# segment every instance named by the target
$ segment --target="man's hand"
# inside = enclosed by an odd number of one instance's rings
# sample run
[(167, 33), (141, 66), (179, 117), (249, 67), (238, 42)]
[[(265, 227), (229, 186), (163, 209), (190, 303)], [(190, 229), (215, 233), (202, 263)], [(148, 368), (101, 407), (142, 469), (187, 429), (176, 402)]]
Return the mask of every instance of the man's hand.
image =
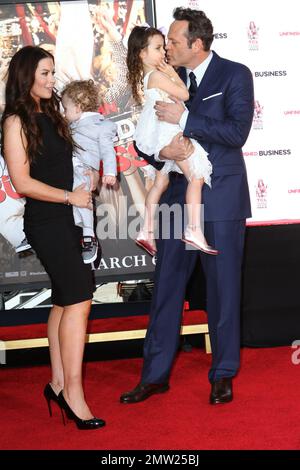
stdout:
[(185, 110), (185, 108), (182, 102), (176, 98), (170, 95), (170, 99), (172, 99), (173, 103), (168, 103), (161, 101), (157, 101), (154, 107), (157, 116), (160, 121), (164, 121), (173, 124), (178, 124), (180, 121), (182, 115)]
[(160, 152), (159, 156), (161, 160), (170, 160), (181, 161), (185, 160), (190, 157), (194, 150), (194, 147), (189, 138), (183, 137), (183, 133), (178, 133), (172, 140), (169, 145), (165, 146)]

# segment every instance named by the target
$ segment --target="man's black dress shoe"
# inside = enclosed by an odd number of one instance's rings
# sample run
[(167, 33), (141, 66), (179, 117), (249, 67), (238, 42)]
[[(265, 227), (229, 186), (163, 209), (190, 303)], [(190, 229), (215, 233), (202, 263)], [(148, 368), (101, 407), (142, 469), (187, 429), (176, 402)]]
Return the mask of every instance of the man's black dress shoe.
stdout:
[(211, 389), (210, 400), (210, 404), (222, 404), (227, 403), (233, 400), (232, 383), (232, 377), (224, 377), (212, 383)]
[(143, 384), (139, 383), (132, 391), (122, 394), (120, 398), (120, 403), (137, 403), (141, 401), (145, 400), (154, 394), (163, 393), (169, 390), (169, 386), (167, 383), (155, 384)]

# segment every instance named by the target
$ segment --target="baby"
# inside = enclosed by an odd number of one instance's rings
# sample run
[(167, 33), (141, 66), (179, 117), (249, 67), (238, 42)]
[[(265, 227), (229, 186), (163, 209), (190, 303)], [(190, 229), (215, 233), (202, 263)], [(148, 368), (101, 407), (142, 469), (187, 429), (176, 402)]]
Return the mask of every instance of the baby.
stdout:
[[(72, 81), (66, 86), (62, 92), (62, 103), (64, 110), (65, 117), (69, 121), (74, 141), (76, 145), (74, 151), (73, 157), (74, 179), (73, 188), (85, 183), (87, 191), (91, 189), (90, 172), (91, 170), (99, 172), (100, 165), (100, 161), (103, 161), (103, 176), (102, 181), (104, 185), (111, 186), (115, 185), (117, 172), (116, 161), (116, 156), (114, 148), (114, 140), (117, 134), (117, 128), (116, 124), (108, 120), (104, 120), (103, 116), (97, 111), (99, 107), (98, 90), (96, 86), (92, 80), (84, 80), (80, 81)], [(82, 246), (82, 254), (84, 263), (88, 264), (96, 260), (98, 249), (98, 241), (95, 235), (93, 211), (87, 208), (73, 207), (73, 211), (75, 224), (81, 227), (83, 231)]]

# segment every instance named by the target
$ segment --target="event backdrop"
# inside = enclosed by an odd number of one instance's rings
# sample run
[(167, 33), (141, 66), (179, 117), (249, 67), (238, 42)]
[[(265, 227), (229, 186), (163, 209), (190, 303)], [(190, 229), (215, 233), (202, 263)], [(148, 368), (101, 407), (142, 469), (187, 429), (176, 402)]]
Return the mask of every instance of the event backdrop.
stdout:
[[(132, 137), (139, 111), (133, 102), (126, 81), (125, 59), (127, 38), (134, 24), (153, 23), (153, 2), (145, 0), (104, 1), (98, 0), (85, 0), (58, 2), (4, 2), (0, 0), (0, 111), (3, 106), (4, 76), (10, 58), (17, 49), (26, 44), (42, 45), (52, 51), (56, 59), (57, 86), (60, 90), (68, 80), (91, 77), (99, 84), (103, 101), (101, 112), (118, 123), (119, 140), (116, 144), (120, 183), (118, 189), (105, 191), (101, 186), (97, 198), (97, 232), (113, 231), (113, 237), (102, 240), (103, 258), (96, 275), (99, 282), (113, 279), (146, 278), (153, 270), (155, 261), (136, 246), (133, 240), (127, 237), (127, 227), (136, 223), (145, 194), (145, 181), (141, 170), (145, 163), (137, 158), (132, 146)], [(238, 0), (169, 0), (155, 2), (156, 24), (167, 32), (174, 7), (181, 5), (204, 10), (213, 23), (215, 35), (213, 49), (220, 55), (246, 64), (252, 70), (255, 87), (255, 113), (251, 133), (244, 149), (250, 187), (253, 215), (248, 224), (295, 222), (300, 220), (300, 142), (298, 136), (300, 120), (300, 95), (298, 90), (300, 37), (299, 19), (300, 8), (296, 0), (273, 0), (242, 2)], [(47, 275), (34, 255), (23, 257), (14, 253), (23, 236), (22, 227), (23, 199), (15, 193), (8, 176), (4, 161), (0, 157), (0, 290), (33, 283), (47, 283)], [(109, 203), (110, 210), (105, 214), (106, 203)], [(128, 206), (131, 206), (131, 216), (127, 216)]]
[(212, 48), (223, 57), (246, 64), (253, 73), (255, 92), (255, 111), (252, 130), (244, 148), (244, 155), (248, 173), (253, 218), (248, 221), (249, 224), (291, 222), (300, 220), (300, 141), (299, 137), (300, 121), (300, 95), (299, 91), (300, 69), (298, 57), (300, 49), (300, 2), (296, 0), (253, 0), (249, 1), (231, 0), (170, 0), (156, 2), (157, 26), (167, 28), (172, 20), (172, 11), (178, 5), (203, 10), (213, 23), (215, 36)]

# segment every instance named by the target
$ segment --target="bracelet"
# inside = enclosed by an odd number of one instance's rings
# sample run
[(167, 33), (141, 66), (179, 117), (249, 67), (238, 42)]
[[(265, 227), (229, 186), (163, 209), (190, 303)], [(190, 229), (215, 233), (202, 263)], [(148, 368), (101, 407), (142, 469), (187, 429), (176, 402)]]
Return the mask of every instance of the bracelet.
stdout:
[(64, 194), (65, 198), (64, 200), (64, 204), (69, 205), (71, 205), (69, 199), (69, 192), (66, 190), (64, 190)]

